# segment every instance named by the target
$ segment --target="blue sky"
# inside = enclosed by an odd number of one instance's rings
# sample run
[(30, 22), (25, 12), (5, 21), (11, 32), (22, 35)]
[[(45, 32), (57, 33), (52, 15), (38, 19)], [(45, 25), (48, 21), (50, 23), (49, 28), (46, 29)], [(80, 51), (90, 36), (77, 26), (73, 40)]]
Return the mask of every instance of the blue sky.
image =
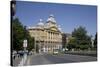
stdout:
[(16, 16), (19, 18), (23, 25), (30, 26), (34, 26), (38, 23), (39, 19), (43, 19), (43, 20), (45, 23), (51, 13), (52, 14), (54, 15), (58, 25), (61, 25), (62, 31), (67, 33), (71, 33), (74, 29), (75, 28), (80, 27), (78, 26), (82, 26), (86, 27), (86, 29), (88, 32), (88, 34), (94, 36), (97, 31), (97, 8), (96, 6), (82, 5), (66, 4), (59, 4), (49, 3), (29, 2), (21, 1), (17, 1), (16, 6)]

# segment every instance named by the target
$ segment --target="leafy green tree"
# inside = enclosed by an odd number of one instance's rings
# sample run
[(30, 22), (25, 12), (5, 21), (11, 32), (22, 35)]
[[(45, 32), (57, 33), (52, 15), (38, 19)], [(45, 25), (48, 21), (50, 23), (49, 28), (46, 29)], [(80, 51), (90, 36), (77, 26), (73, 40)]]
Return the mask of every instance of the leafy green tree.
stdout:
[(34, 42), (35, 44), (34, 40), (34, 37), (31, 37), (25, 25), (24, 27), (24, 39), (27, 39), (28, 43), (27, 50), (31, 51), (34, 47)]
[(78, 40), (82, 40), (86, 39), (87, 34), (87, 30), (86, 32), (85, 27), (80, 26), (79, 28), (75, 29), (74, 30), (72, 33), (72, 37), (74, 37), (78, 39)]
[(28, 40), (28, 45), (27, 49), (30, 51), (35, 48), (34, 46), (35, 44), (34, 40), (35, 42), (34, 37), (32, 38), (31, 36)]
[(36, 44), (36, 52), (39, 53), (39, 46), (40, 45)]
[(23, 40), (26, 39), (28, 40), (28, 47), (27, 48), (29, 51), (33, 49), (34, 47), (34, 38), (32, 38), (29, 34), (28, 29), (27, 31), (26, 26), (23, 26), (19, 20), (20, 19), (16, 18), (12, 21), (12, 50), (17, 50), (15, 51), (23, 50)]
[(63, 33), (62, 36), (62, 48), (66, 48), (66, 37), (67, 37), (65, 33)]
[(67, 48), (70, 50), (74, 48), (76, 48), (77, 43), (75, 37), (71, 37), (69, 40), (68, 45), (67, 43)]
[(95, 35), (94, 44), (94, 48), (97, 49), (97, 32)]
[(23, 42), (24, 34), (24, 30), (23, 26), (19, 20), (20, 19), (16, 18), (12, 21), (12, 50), (18, 50), (16, 51), (24, 49), (22, 48), (23, 46)]
[(79, 26), (81, 27), (79, 27), (75, 29), (74, 30), (72, 33), (72, 37), (75, 37), (76, 41), (75, 39), (75, 45), (76, 43), (75, 48), (78, 49), (84, 50), (90, 48), (91, 44), (91, 38), (88, 34), (87, 36), (87, 32), (85, 28), (86, 27)]

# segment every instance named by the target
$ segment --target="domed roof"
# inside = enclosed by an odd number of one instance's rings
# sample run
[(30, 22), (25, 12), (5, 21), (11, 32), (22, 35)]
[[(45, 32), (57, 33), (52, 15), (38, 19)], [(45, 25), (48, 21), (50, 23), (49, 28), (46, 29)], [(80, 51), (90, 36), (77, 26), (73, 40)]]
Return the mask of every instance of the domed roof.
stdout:
[(62, 31), (62, 29), (60, 25), (58, 25), (58, 30), (61, 31)]
[(50, 14), (50, 17), (54, 17), (54, 15), (52, 14)]
[(51, 14), (47, 20), (47, 22), (50, 21), (56, 23), (56, 21), (53, 14)]
[(37, 27), (29, 27), (26, 29), (35, 29)]
[(36, 25), (40, 26), (43, 26), (44, 24), (42, 19), (40, 19), (38, 24)]
[(59, 27), (59, 29), (58, 27), (59, 31), (63, 30)]

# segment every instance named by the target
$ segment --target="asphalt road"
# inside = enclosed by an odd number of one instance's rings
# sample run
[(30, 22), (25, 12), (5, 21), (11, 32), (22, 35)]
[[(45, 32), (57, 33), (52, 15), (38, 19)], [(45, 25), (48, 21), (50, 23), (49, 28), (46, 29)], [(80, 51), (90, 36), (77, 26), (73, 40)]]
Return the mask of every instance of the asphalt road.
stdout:
[(64, 54), (58, 55), (44, 54), (38, 54), (36, 55), (32, 55), (27, 57), (27, 61), (26, 61), (25, 65), (37, 65), (50, 64), (54, 64), (63, 63), (67, 63), (80, 62), (86, 62), (93, 61), (97, 61), (97, 57), (85, 56), (76, 55)]

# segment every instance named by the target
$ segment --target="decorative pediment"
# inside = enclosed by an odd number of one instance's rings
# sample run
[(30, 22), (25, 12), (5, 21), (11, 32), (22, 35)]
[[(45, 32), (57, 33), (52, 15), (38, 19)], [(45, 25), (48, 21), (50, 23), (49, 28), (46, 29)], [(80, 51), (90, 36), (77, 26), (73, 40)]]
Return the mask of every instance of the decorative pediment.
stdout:
[(58, 31), (58, 29), (54, 26), (49, 28), (51, 29), (49, 30), (54, 31)]

